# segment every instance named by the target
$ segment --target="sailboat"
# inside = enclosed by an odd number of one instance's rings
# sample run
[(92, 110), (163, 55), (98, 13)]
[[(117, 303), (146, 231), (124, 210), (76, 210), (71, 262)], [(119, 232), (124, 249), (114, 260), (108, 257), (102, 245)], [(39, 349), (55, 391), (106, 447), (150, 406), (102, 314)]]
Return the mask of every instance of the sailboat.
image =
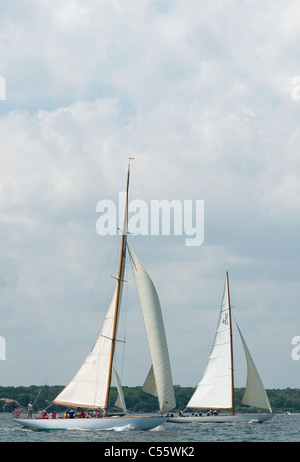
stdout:
[[(226, 274), (225, 286), (218, 324), (213, 346), (211, 352), (204, 374), (185, 409), (208, 409), (207, 415), (196, 414), (185, 416), (172, 417), (168, 420), (175, 423), (198, 422), (264, 422), (272, 417), (272, 411), (269, 400), (250, 353), (238, 325), (237, 326), (241, 339), (245, 354), (247, 366), (247, 380), (242, 403), (247, 405), (269, 410), (271, 412), (263, 413), (254, 413), (236, 414), (234, 406), (234, 383), (233, 350), (232, 321), (230, 299), (228, 271)], [(228, 409), (232, 411), (229, 415), (217, 413), (216, 409)]]
[[(99, 418), (57, 418), (53, 419), (33, 418), (15, 418), (17, 423), (29, 428), (39, 430), (57, 430), (71, 429), (96, 430), (126, 429), (131, 430), (148, 430), (157, 427), (167, 421), (168, 417), (163, 415), (176, 406), (167, 344), (159, 299), (156, 290), (150, 277), (133, 251), (127, 243), (128, 201), (130, 170), (129, 164), (127, 175), (126, 197), (118, 273), (112, 298), (98, 336), (90, 352), (77, 373), (74, 377), (55, 399), (53, 403), (79, 408), (101, 410), (103, 416)], [(158, 397), (160, 414), (152, 416), (139, 415), (135, 416), (126, 414), (126, 406), (119, 377), (113, 366), (117, 338), (118, 324), (124, 280), (125, 262), (128, 249), (142, 312), (147, 336), (152, 364), (144, 386), (145, 391)], [(113, 415), (109, 413), (109, 404), (112, 376), (114, 376), (118, 393), (118, 405), (123, 407), (125, 415)]]

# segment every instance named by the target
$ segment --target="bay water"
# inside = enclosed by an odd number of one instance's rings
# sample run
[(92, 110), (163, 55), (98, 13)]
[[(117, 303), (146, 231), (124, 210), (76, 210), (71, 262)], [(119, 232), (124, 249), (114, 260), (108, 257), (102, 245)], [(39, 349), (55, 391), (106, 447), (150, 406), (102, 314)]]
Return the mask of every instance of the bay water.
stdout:
[(35, 431), (27, 429), (19, 425), (12, 419), (12, 415), (7, 413), (0, 413), (0, 442), (14, 443), (23, 442), (31, 443), (54, 442), (60, 443), (64, 442), (101, 443), (105, 446), (114, 444), (114, 447), (121, 447), (122, 443), (143, 443), (152, 444), (159, 443), (163, 446), (169, 443), (174, 443), (182, 446), (185, 443), (191, 445), (203, 442), (221, 442), (225, 443), (236, 442), (300, 442), (300, 414), (275, 414), (273, 418), (261, 424), (257, 423), (224, 423), (220, 424), (208, 423), (188, 423), (176, 424), (167, 422), (155, 429), (146, 432), (123, 430), (97, 431), (68, 430), (58, 431)]

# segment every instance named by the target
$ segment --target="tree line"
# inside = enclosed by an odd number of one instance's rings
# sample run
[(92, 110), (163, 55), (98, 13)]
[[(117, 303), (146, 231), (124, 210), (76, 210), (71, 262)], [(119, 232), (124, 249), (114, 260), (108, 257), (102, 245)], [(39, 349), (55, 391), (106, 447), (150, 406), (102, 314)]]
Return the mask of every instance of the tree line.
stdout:
[[(54, 386), (37, 386), (33, 385), (28, 387), (21, 386), (17, 387), (0, 387), (0, 412), (11, 412), (14, 407), (22, 407), (26, 411), (29, 401), (32, 401), (34, 405), (34, 411), (37, 412), (49, 407), (57, 412), (61, 412), (64, 408), (62, 406), (51, 404), (53, 399), (57, 396), (64, 387), (56, 385)], [(123, 391), (125, 400), (128, 411), (137, 413), (148, 412), (158, 412), (158, 405), (157, 398), (144, 392), (140, 386), (130, 387), (124, 386)], [(267, 392), (273, 412), (300, 412), (300, 389), (285, 388), (287, 389), (269, 389)], [(175, 412), (184, 409), (194, 391), (194, 387), (182, 387), (175, 384), (174, 389), (176, 401), (176, 407)], [(244, 388), (235, 388), (235, 406), (236, 412), (250, 412), (255, 409), (244, 405), (241, 402), (243, 396)], [(110, 405), (113, 406), (117, 398), (117, 390), (113, 387), (111, 393)]]

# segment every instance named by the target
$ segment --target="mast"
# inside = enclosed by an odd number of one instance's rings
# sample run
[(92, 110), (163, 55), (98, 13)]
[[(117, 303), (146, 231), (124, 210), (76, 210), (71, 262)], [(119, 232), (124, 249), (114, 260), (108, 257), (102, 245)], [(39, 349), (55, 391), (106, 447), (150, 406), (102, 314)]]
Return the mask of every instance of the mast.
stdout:
[(123, 281), (124, 265), (126, 254), (127, 230), (128, 199), (129, 184), (130, 172), (130, 165), (128, 165), (127, 181), (125, 206), (123, 226), (121, 244), (118, 273), (116, 289), (116, 299), (114, 317), (114, 322), (113, 326), (111, 352), (109, 366), (109, 370), (107, 387), (105, 403), (104, 410), (104, 415), (107, 415), (110, 393), (111, 382), (113, 362), (115, 347), (116, 340), (118, 319), (120, 307), (121, 291), (121, 284)]
[(232, 328), (231, 311), (230, 296), (229, 285), (229, 281), (228, 272), (226, 272), (227, 292), (228, 298), (229, 316), (230, 336), (230, 344), (231, 364), (231, 383), (232, 391), (231, 389), (232, 399), (232, 415), (235, 415), (234, 402), (234, 378), (233, 357), (233, 343)]

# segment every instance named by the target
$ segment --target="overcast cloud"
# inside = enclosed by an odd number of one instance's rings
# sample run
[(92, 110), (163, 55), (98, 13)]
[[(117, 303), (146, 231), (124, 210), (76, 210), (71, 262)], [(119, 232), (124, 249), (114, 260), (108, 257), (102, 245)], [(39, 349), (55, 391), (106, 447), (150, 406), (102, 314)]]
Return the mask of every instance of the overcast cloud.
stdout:
[[(0, 9), (0, 74), (6, 80), (6, 99), (0, 101), (1, 166), (0, 171), (0, 219), (1, 255), (0, 276), (1, 312), (0, 335), (6, 340), (6, 360), (0, 361), (0, 385), (66, 384), (93, 343), (107, 300), (107, 287), (116, 271), (105, 264), (118, 238), (98, 236), (96, 204), (105, 198), (117, 201), (119, 192), (125, 189), (128, 158), (133, 156), (130, 198), (150, 202), (155, 199), (205, 200), (205, 237), (202, 246), (186, 247), (184, 236), (130, 236), (130, 242), (156, 284), (163, 310), (174, 383), (194, 387), (202, 374), (212, 343), (222, 296), (226, 269), (230, 271), (231, 300), (236, 318), (267, 388), (299, 387), (300, 362), (292, 359), (292, 338), (300, 335), (299, 295), (300, 155), (300, 101), (293, 97), (293, 78), (299, 74), (300, 4), (296, 1), (277, 1), (127, 0), (67, 1), (49, 0), (2, 1)], [(141, 385), (148, 372), (149, 362), (136, 296), (128, 294), (135, 285), (128, 275), (126, 354), (135, 356), (124, 363), (123, 381), (125, 385)], [(93, 302), (89, 292), (105, 273), (101, 290)], [(238, 375), (237, 386), (243, 386), (242, 375)], [(92, 327), (88, 327), (88, 319), (93, 316)]]

